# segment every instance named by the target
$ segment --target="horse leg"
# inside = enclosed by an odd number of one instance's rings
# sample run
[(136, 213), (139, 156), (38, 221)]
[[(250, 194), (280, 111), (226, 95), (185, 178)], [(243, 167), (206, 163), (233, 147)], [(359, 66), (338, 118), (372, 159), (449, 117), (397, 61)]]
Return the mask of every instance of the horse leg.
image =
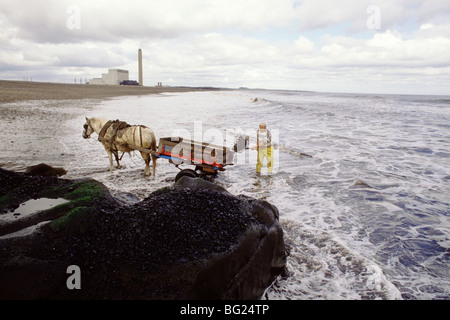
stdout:
[(156, 164), (156, 159), (157, 159), (155, 155), (152, 154), (151, 158), (152, 156), (153, 171), (153, 176), (155, 176)]
[(118, 150), (114, 151), (114, 155), (117, 163), (117, 168), (120, 169), (121, 167), (120, 162), (119, 164), (119, 160), (118, 151), (116, 151)]
[(108, 158), (109, 156), (110, 168), (111, 173), (114, 169), (113, 161), (112, 156), (112, 152), (109, 150), (107, 150)]
[(145, 162), (146, 166), (144, 171), (146, 176), (149, 176), (150, 174), (150, 166), (149, 168), (150, 160), (150, 156), (149, 154), (145, 152), (141, 152), (141, 155)]

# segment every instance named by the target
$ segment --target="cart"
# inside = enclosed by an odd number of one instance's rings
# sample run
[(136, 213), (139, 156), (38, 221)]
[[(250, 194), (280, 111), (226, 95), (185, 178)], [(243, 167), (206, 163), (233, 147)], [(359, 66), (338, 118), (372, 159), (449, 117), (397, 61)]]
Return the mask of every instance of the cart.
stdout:
[[(175, 181), (177, 181), (184, 176), (204, 178), (217, 175), (217, 171), (226, 171), (225, 166), (229, 165), (233, 165), (234, 153), (233, 151), (226, 147), (211, 144), (182, 138), (183, 137), (164, 137), (159, 140), (158, 150), (155, 154), (156, 157), (168, 159), (170, 163), (174, 164), (180, 171), (175, 177)], [(178, 167), (182, 164), (194, 165), (196, 169), (182, 169)]]
[[(217, 175), (218, 171), (226, 171), (225, 166), (229, 165), (233, 165), (234, 155), (233, 151), (226, 147), (191, 140), (180, 137), (162, 137), (159, 142), (156, 152), (152, 150), (138, 146), (126, 144), (128, 148), (151, 154), (158, 158), (168, 159), (170, 163), (174, 164), (180, 171), (175, 178), (176, 182), (184, 176), (205, 178), (209, 177), (213, 177)], [(126, 145), (115, 141), (111, 141), (99, 136), (99, 141), (112, 143), (112, 145)], [(193, 165), (195, 169), (183, 169), (179, 167), (182, 164)], [(118, 157), (117, 150), (114, 154), (117, 159)]]

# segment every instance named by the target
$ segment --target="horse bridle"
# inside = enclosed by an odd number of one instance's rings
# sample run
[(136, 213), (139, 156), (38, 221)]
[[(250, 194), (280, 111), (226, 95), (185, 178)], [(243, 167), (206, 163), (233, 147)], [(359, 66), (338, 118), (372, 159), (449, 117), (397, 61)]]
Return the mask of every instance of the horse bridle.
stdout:
[[(89, 138), (91, 134), (95, 131), (93, 127), (91, 126), (90, 121), (91, 120), (87, 120), (87, 121), (88, 122), (83, 125), (84, 131), (85, 136), (88, 138)], [(92, 129), (92, 133), (88, 135), (87, 133), (87, 129), (90, 127)]]

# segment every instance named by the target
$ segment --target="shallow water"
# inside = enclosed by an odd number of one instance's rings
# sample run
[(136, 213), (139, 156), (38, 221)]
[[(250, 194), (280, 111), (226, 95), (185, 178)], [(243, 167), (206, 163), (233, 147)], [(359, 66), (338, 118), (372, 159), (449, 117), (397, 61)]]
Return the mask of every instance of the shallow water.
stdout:
[[(84, 140), (81, 136), (85, 116), (96, 116), (124, 120), (131, 124), (144, 124), (151, 128), (158, 137), (178, 135), (232, 146), (237, 133), (247, 133), (254, 145), (258, 123), (265, 119), (278, 147), (275, 151), (275, 175), (255, 175), (256, 152), (249, 150), (238, 154), (234, 164), (218, 175), (216, 182), (235, 194), (243, 194), (268, 200), (279, 208), (286, 239), (290, 247), (288, 262), (289, 276), (277, 280), (264, 296), (271, 299), (450, 299), (450, 197), (450, 101), (448, 97), (418, 96), (328, 94), (322, 93), (282, 91), (242, 91), (202, 92), (118, 98), (101, 102), (94, 101), (32, 102), (0, 105), (2, 109), (18, 115), (6, 117), (8, 125), (21, 125), (20, 120), (33, 121), (30, 131), (22, 133), (11, 132), (6, 136), (13, 148), (4, 148), (0, 163), (16, 169), (41, 162), (64, 167), (68, 172), (66, 178), (92, 177), (102, 182), (114, 192), (130, 192), (142, 199), (158, 188), (171, 185), (178, 170), (166, 160), (158, 159), (157, 177), (145, 177), (143, 160), (137, 152), (124, 156), (122, 169), (109, 172), (108, 158), (101, 144), (94, 139)], [(30, 108), (35, 112), (35, 117), (26, 113)], [(36, 139), (42, 143), (27, 145)], [(36, 119), (41, 110), (46, 113)]]
[(47, 198), (40, 198), (38, 199), (32, 199), (20, 204), (18, 208), (11, 212), (2, 215), (1, 218), (3, 220), (13, 220), (22, 218), (33, 214), (41, 211), (48, 210), (58, 205), (63, 204), (70, 201), (65, 199), (59, 198), (55, 199)]

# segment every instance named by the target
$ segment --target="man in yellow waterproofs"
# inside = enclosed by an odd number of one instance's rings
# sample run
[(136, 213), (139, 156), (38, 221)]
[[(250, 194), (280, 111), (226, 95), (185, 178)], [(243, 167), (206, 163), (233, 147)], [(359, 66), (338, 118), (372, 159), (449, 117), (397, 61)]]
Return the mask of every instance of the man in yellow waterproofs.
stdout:
[(263, 164), (264, 158), (267, 158), (267, 163), (268, 173), (272, 175), (273, 163), (273, 148), (271, 140), (271, 134), (269, 130), (267, 130), (265, 121), (259, 124), (259, 129), (257, 132), (257, 145), (251, 148), (254, 150), (258, 150), (256, 169), (257, 173), (260, 175)]

